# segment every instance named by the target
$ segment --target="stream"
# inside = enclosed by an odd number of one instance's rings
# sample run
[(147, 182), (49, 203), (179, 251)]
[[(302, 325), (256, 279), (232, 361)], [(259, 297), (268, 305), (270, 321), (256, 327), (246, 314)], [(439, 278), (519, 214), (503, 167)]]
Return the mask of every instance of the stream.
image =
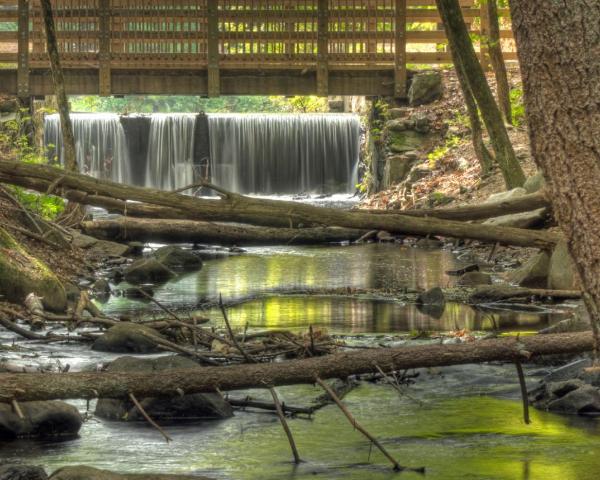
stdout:
[[(82, 464), (122, 472), (151, 472), (199, 474), (219, 479), (387, 479), (391, 478), (474, 479), (595, 479), (600, 465), (600, 425), (597, 420), (563, 416), (531, 410), (532, 425), (523, 423), (517, 376), (512, 365), (483, 364), (419, 370), (415, 383), (403, 395), (388, 385), (363, 383), (343, 399), (351, 412), (404, 466), (427, 468), (427, 477), (414, 473), (395, 474), (385, 458), (351, 427), (336, 406), (326, 406), (310, 419), (296, 418), (288, 420), (304, 463), (294, 467), (287, 442), (276, 415), (239, 410), (232, 419), (163, 426), (174, 441), (167, 445), (157, 431), (144, 423), (126, 424), (91, 418), (84, 423), (78, 438), (60, 442), (22, 441), (0, 443), (0, 461), (43, 465), (49, 472), (66, 465)], [(404, 302), (358, 297), (287, 295), (272, 294), (280, 289), (359, 288), (427, 288), (453, 285), (454, 278), (444, 273), (474, 262), (468, 255), (448, 249), (424, 249), (392, 243), (343, 246), (248, 248), (245, 254), (207, 260), (200, 271), (181, 276), (155, 290), (155, 298), (171, 308), (193, 310), (222, 293), (224, 300), (257, 297), (228, 309), (233, 326), (241, 330), (247, 324), (250, 331), (274, 327), (303, 331), (311, 324), (356, 345), (392, 344), (419, 344), (428, 340), (410, 340), (416, 333), (466, 329), (481, 333), (495, 328), (505, 333), (534, 331), (571, 315), (575, 304), (536, 308), (514, 305), (494, 310), (477, 310), (466, 305), (448, 303), (442, 315), (434, 318)], [(72, 371), (121, 356), (91, 351), (80, 345), (44, 345), (18, 339), (2, 330), (0, 344), (27, 347), (26, 353), (6, 351), (1, 355), (8, 360), (26, 365), (53, 363), (69, 364)], [(98, 304), (109, 316), (135, 312), (158, 313), (153, 303), (112, 295), (108, 301)], [(312, 385), (278, 387), (277, 392), (286, 404), (304, 406), (321, 391)], [(527, 382), (532, 387), (548, 368), (534, 365), (526, 368)], [(260, 399), (270, 399), (268, 390), (236, 391), (235, 398), (248, 394)], [(218, 311), (211, 309), (202, 311), (218, 329), (224, 325)], [(83, 412), (87, 409), (84, 401), (71, 402)], [(125, 289), (126, 283), (112, 288)]]

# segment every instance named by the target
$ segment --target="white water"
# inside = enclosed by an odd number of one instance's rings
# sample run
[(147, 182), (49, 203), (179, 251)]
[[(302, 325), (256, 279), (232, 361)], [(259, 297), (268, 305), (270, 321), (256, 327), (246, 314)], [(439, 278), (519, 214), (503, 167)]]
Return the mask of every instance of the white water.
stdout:
[[(95, 114), (72, 114), (71, 118), (76, 146), (76, 155), (78, 164), (81, 171), (98, 178), (108, 179), (121, 183), (131, 183), (130, 160), (125, 135), (118, 115), (106, 113)], [(60, 118), (58, 114), (46, 116), (44, 133), (46, 146), (48, 147), (51, 158), (55, 159), (64, 165), (64, 153), (62, 147), (62, 134), (60, 126)]]

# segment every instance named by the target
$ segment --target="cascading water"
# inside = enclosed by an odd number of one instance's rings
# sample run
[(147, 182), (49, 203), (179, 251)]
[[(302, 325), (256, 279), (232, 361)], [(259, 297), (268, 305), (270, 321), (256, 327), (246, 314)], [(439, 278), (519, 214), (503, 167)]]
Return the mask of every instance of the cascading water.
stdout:
[(154, 114), (151, 118), (146, 176), (146, 186), (167, 190), (177, 189), (192, 184), (194, 180), (194, 135), (196, 120), (196, 115), (176, 114)]
[[(234, 192), (266, 195), (307, 193), (328, 194), (353, 192), (357, 179), (360, 143), (360, 124), (357, 116), (344, 114), (171, 114), (121, 116), (111, 114), (72, 114), (77, 152), (77, 159), (81, 170), (99, 178), (106, 178), (119, 182), (169, 190), (181, 188), (208, 177), (211, 182)], [(45, 121), (45, 139), (50, 158), (62, 160), (60, 120), (58, 115), (49, 115)]]
[[(76, 156), (80, 171), (87, 173), (97, 178), (109, 179), (121, 183), (131, 183), (131, 177), (130, 162), (125, 134), (118, 115), (103, 113), (101, 114), (72, 114), (71, 118), (76, 147)], [(59, 114), (45, 116), (44, 135), (49, 157), (51, 161), (63, 164), (64, 160), (62, 145), (62, 134)]]
[(264, 194), (309, 193), (346, 193), (354, 190), (357, 179), (357, 168), (359, 157), (360, 124), (357, 116), (344, 114), (209, 114), (209, 126), (212, 182), (228, 190), (240, 193)]

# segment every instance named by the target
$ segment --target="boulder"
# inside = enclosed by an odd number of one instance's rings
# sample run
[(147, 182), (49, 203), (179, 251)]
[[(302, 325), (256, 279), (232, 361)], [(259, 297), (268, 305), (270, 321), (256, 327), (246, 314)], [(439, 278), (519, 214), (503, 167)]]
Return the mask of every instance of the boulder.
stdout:
[(92, 292), (97, 295), (106, 296), (110, 295), (111, 291), (110, 285), (108, 281), (105, 279), (101, 278), (95, 281), (92, 287)]
[(547, 209), (544, 207), (531, 211), (505, 215), (497, 217), (491, 218), (483, 222), (485, 224), (504, 227), (525, 228), (525, 229), (537, 227), (545, 222), (547, 215)]
[(98, 241), (86, 249), (89, 255), (95, 258), (102, 259), (120, 257), (127, 255), (130, 251), (129, 245), (109, 241), (105, 240), (96, 240)]
[(394, 119), (407, 118), (409, 114), (409, 109), (408, 109), (404, 107), (400, 107), (398, 108), (392, 108), (388, 110), (388, 115), (390, 119)]
[(408, 93), (409, 106), (417, 106), (430, 103), (441, 98), (443, 91), (442, 75), (438, 72), (425, 72), (421, 73), (418, 73), (413, 76)]
[(523, 265), (506, 276), (509, 283), (528, 288), (546, 288), (548, 283), (548, 278), (550, 263), (550, 255), (546, 252), (542, 251), (530, 259)]
[(139, 474), (121, 474), (105, 470), (102, 470), (86, 466), (67, 466), (56, 471), (51, 475), (50, 480), (210, 480), (206, 477), (202, 476), (171, 475), (165, 474), (151, 474), (147, 473)]
[(0, 440), (13, 440), (19, 438), (40, 438), (73, 437), (77, 435), (82, 424), (82, 419), (77, 409), (73, 406), (60, 401), (34, 401), (18, 403), (25, 418), (20, 419), (9, 403), (0, 403)]
[(19, 465), (2, 465), (0, 468), (0, 480), (47, 480), (48, 478), (43, 468), (37, 466)]
[(383, 183), (383, 187), (386, 188), (394, 184), (404, 181), (407, 177), (412, 167), (416, 160), (415, 156), (403, 154), (405, 155), (393, 155), (385, 158), (384, 176)]
[(96, 244), (99, 240), (93, 237), (83, 234), (76, 230), (71, 230), (70, 232), (72, 235), (72, 245), (77, 248), (86, 249)]
[(493, 194), (489, 196), (485, 203), (497, 203), (521, 197), (527, 194), (527, 192), (523, 187), (518, 187), (513, 189)]
[[(562, 413), (586, 415), (600, 415), (600, 392), (597, 388), (590, 385), (583, 385), (576, 387), (575, 385), (569, 385), (571, 389), (565, 389), (554, 394), (560, 398), (558, 398), (549, 402), (546, 406), (546, 410)], [(566, 394), (558, 395), (564, 391), (569, 391)], [(575, 382), (572, 381), (566, 381), (571, 384)]]
[(490, 274), (485, 273), (477, 271), (471, 271), (463, 274), (458, 280), (457, 284), (462, 286), (492, 285), (492, 279)]
[(390, 131), (388, 137), (388, 146), (390, 151), (394, 153), (403, 153), (423, 149), (426, 145), (430, 138), (428, 135), (411, 130), (407, 130), (403, 131)]
[(574, 264), (567, 247), (566, 242), (562, 241), (556, 245), (550, 259), (550, 263), (548, 277), (548, 288), (560, 290), (577, 290), (581, 289), (581, 284), (578, 273), (575, 268)]
[(425, 237), (426, 238), (421, 238), (416, 241), (415, 245), (421, 248), (427, 248), (434, 249), (441, 248), (445, 245), (442, 241), (437, 238), (433, 237), (429, 238)]
[(124, 272), (124, 277), (126, 281), (132, 284), (158, 284), (166, 282), (175, 276), (174, 272), (154, 258), (150, 257), (137, 260), (127, 267)]
[(96, 339), (92, 346), (92, 350), (107, 352), (124, 353), (153, 353), (161, 351), (150, 337), (154, 337), (163, 338), (162, 335), (152, 328), (143, 325), (127, 322), (121, 322), (109, 328), (103, 335)]
[[(138, 400), (152, 419), (163, 421), (185, 421), (214, 418), (218, 419), (231, 417), (233, 413), (231, 406), (218, 394), (194, 394), (164, 398), (139, 398)], [(131, 357), (122, 357), (109, 364), (107, 370), (115, 372), (156, 372), (167, 369), (194, 369), (203, 368), (188, 358), (174, 355), (152, 359), (143, 359)], [(132, 421), (142, 421), (143, 417), (133, 403), (128, 399), (118, 399), (100, 398), (97, 403), (95, 414), (100, 417), (111, 420)]]
[(444, 294), (441, 288), (435, 287), (418, 295), (416, 301), (418, 310), (423, 313), (434, 318), (439, 319), (444, 313), (446, 301)]
[(527, 178), (523, 187), (527, 193), (534, 193), (543, 189), (546, 184), (545, 179), (541, 171), (539, 171), (535, 174)]
[(537, 333), (542, 334), (569, 333), (586, 331), (591, 329), (589, 319), (585, 319), (580, 316), (576, 314), (571, 318), (565, 319), (558, 322), (541, 330)]
[(42, 298), (44, 308), (56, 312), (64, 312), (67, 307), (67, 295), (64, 287), (54, 273), (42, 262), (31, 255), (10, 235), (4, 229), (0, 228), (0, 296), (4, 299), (21, 305), (28, 294), (33, 293)]
[(155, 251), (151, 256), (170, 269), (196, 270), (202, 268), (202, 261), (196, 254), (177, 246), (171, 245), (162, 247)]

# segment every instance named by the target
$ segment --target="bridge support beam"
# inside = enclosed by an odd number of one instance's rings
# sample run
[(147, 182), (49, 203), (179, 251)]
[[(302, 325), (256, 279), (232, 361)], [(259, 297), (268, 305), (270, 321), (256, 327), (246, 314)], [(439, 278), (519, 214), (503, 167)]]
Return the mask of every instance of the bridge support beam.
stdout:
[(218, 12), (218, 0), (208, 0), (207, 6), (207, 88), (209, 97), (215, 97), (219, 96), (221, 92), (220, 83), (219, 58), (219, 35)]
[(394, 86), (394, 96), (398, 98), (405, 98), (407, 95), (407, 83), (406, 60), (406, 0), (395, 0), (395, 63)]
[(318, 23), (317, 27), (318, 31), (317, 52), (317, 67), (316, 71), (317, 89), (317, 95), (325, 97), (329, 95), (329, 73), (328, 69), (329, 45), (329, 13), (328, 0), (318, 0)]
[(18, 5), (18, 51), (17, 74), (17, 96), (22, 99), (27, 99), (30, 95), (29, 72), (29, 0), (19, 0)]

